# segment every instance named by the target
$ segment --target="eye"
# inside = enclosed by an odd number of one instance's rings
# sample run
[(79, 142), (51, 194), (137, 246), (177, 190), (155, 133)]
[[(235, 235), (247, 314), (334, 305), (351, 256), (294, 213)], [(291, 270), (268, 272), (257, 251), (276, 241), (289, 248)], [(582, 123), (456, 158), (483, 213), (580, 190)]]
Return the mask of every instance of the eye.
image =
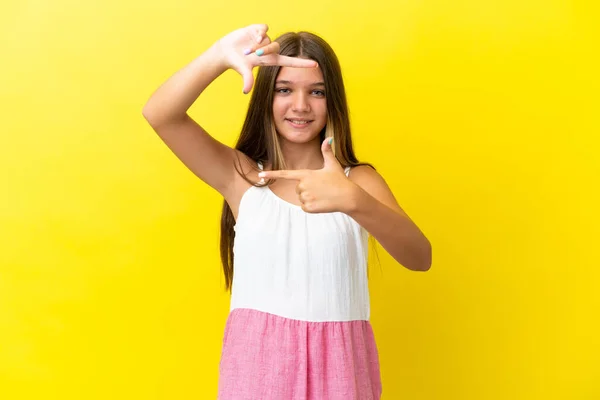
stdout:
[(287, 88), (277, 88), (275, 89), (276, 93), (286, 94), (290, 93), (290, 90)]
[(323, 97), (325, 96), (325, 92), (321, 90), (314, 90), (312, 93), (319, 97)]

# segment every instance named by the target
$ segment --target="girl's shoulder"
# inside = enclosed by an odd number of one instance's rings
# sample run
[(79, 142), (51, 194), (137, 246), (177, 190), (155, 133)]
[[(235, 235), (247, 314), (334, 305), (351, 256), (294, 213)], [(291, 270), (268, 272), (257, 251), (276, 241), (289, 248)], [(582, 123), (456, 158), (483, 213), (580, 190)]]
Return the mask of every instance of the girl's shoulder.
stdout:
[(349, 179), (374, 198), (395, 210), (402, 211), (392, 191), (382, 175), (369, 165), (360, 165), (351, 168), (349, 175)]
[(348, 175), (349, 179), (360, 186), (363, 184), (367, 184), (373, 183), (379, 181), (379, 182), (384, 181), (382, 176), (370, 165), (364, 164), (353, 166), (354, 167), (348, 167), (349, 171)]

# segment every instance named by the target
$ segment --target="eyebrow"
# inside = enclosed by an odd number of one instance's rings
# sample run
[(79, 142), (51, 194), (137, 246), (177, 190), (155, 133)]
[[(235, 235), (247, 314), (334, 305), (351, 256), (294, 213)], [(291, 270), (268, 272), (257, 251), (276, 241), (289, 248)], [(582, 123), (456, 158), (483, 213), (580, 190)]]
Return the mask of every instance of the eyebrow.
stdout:
[[(277, 83), (275, 84), (291, 85), (295, 84), (291, 81), (285, 80), (279, 80), (275, 82)], [(316, 86), (320, 86), (324, 87), (325, 86), (324, 82), (316, 82), (309, 85), (309, 86), (313, 87)]]

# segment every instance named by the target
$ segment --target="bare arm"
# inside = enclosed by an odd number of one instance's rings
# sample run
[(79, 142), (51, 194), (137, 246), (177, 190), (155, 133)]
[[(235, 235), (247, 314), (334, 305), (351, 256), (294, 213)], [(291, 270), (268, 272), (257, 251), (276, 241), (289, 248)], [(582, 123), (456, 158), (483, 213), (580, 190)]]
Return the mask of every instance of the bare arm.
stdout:
[(351, 209), (347, 213), (369, 232), (386, 250), (397, 262), (409, 269), (416, 271), (427, 271), (431, 267), (432, 259), (432, 251), (430, 242), (416, 225), (400, 207), (385, 180), (375, 171), (367, 166), (360, 166), (353, 169), (351, 175), (351, 180), (357, 184), (350, 201)]
[(144, 107), (142, 112), (144, 117), (164, 142), (187, 167), (203, 181), (224, 195), (227, 191), (229, 183), (233, 182), (235, 151), (212, 137), (197, 123), (186, 112), (209, 84), (228, 69), (217, 44), (213, 46), (171, 77), (154, 92)]
[[(258, 65), (274, 65), (311, 68), (316, 66), (315, 61), (279, 56), (279, 44), (271, 41), (267, 35), (268, 25), (258, 24), (239, 29), (230, 33), (216, 42), (213, 46), (171, 77), (154, 92), (144, 107), (142, 113), (144, 117), (160, 137), (181, 161), (202, 180), (215, 189), (228, 199), (232, 193), (236, 174), (235, 163), (238, 156), (246, 156), (214, 139), (188, 115), (187, 111), (208, 85), (229, 68), (238, 72), (244, 78), (244, 92), (248, 93), (252, 89), (254, 78), (251, 70)], [(263, 50), (263, 55), (259, 56), (254, 52), (259, 48)]]

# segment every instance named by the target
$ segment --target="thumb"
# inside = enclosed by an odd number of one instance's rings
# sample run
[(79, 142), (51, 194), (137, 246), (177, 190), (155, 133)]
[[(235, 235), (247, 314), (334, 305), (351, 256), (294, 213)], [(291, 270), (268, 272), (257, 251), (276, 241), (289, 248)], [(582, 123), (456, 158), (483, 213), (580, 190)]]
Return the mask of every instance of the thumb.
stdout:
[(237, 70), (238, 74), (239, 72), (243, 79), (243, 92), (244, 94), (248, 94), (251, 90), (254, 84), (254, 76), (251, 69), (244, 66), (238, 69)]
[(333, 152), (332, 146), (333, 138), (326, 138), (322, 145), (321, 149), (323, 154), (324, 162), (324, 169), (340, 168), (340, 165)]

